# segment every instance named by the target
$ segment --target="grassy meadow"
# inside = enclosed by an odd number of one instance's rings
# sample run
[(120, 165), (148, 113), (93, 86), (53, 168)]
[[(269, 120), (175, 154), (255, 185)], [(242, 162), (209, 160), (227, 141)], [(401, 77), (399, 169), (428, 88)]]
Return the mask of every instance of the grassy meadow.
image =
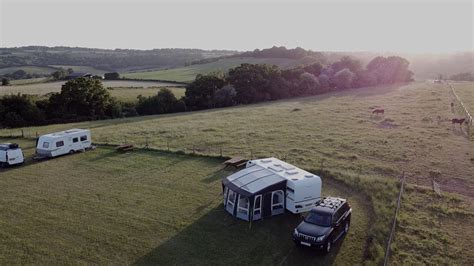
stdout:
[[(123, 101), (135, 101), (138, 95), (149, 96), (156, 95), (160, 88), (165, 87), (169, 87), (175, 94), (177, 98), (179, 98), (184, 95), (184, 88), (176, 87), (176, 84), (163, 82), (151, 81), (137, 81), (115, 80), (102, 80), (104, 86), (109, 88), (112, 95)], [(54, 82), (40, 83), (9, 86), (0, 86), (0, 96), (3, 95), (15, 94), (44, 95), (53, 92), (60, 92), (61, 87), (66, 81), (58, 81)]]
[(281, 58), (225, 58), (218, 61), (204, 64), (193, 65), (184, 67), (164, 70), (132, 72), (128, 73), (122, 73), (121, 76), (132, 79), (148, 79), (165, 80), (181, 82), (192, 82), (197, 74), (206, 74), (217, 71), (227, 72), (231, 68), (238, 66), (244, 63), (259, 64), (272, 64), (280, 66), (282, 68), (288, 68), (304, 63), (300, 60)]
[[(473, 241), (471, 234), (464, 233), (474, 227), (473, 199), (474, 195), (474, 142), (468, 140), (465, 128), (452, 127), (450, 120), (454, 114), (449, 105), (455, 99), (446, 84), (434, 84), (430, 82), (416, 82), (411, 84), (363, 88), (311, 97), (292, 99), (260, 104), (196, 112), (26, 128), (24, 133), (33, 137), (35, 132), (44, 133), (77, 127), (92, 129), (94, 141), (101, 143), (132, 143), (143, 147), (147, 141), (150, 146), (162, 149), (193, 151), (218, 154), (221, 150), (225, 156), (237, 155), (258, 157), (275, 156), (307, 169), (332, 177), (335, 182), (350, 188), (351, 193), (360, 193), (371, 206), (373, 214), (368, 227), (367, 251), (363, 259), (380, 263), (383, 258), (385, 246), (395, 209), (398, 179), (403, 171), (407, 177), (408, 186), (403, 198), (390, 260), (395, 264), (473, 264), (474, 260), (470, 247)], [(433, 173), (442, 190), (442, 196), (438, 197), (430, 191)], [(377, 107), (385, 108), (385, 115), (372, 115), (371, 110)], [(3, 135), (18, 134), (19, 130), (2, 130)]]
[(325, 265), (329, 263), (344, 264), (359, 264), (363, 261), (368, 229), (372, 215), (370, 206), (359, 193), (329, 178), (324, 178), (324, 194), (348, 197), (354, 209), (350, 231), (328, 256), (321, 256), (310, 250), (296, 248), (291, 239), (291, 233), (300, 220), (300, 216), (287, 214), (256, 222), (250, 228), (248, 223), (234, 218), (223, 210), (220, 179), (230, 174), (233, 169), (223, 169), (222, 159), (171, 153), (141, 150), (129, 153), (118, 153), (113, 148), (100, 147), (96, 150), (39, 162), (34, 162), (30, 159), (34, 150), (34, 141), (21, 139), (0, 139), (0, 142), (19, 142), (28, 158), (24, 166), (0, 170), (0, 184), (2, 191), (0, 198), (1, 215), (0, 220), (0, 264), (162, 264), (186, 264), (199, 265), (240, 263), (245, 264)]
[(471, 115), (474, 115), (474, 83), (472, 82), (458, 82), (456, 83), (452, 83), (453, 86), (455, 91), (460, 98)]

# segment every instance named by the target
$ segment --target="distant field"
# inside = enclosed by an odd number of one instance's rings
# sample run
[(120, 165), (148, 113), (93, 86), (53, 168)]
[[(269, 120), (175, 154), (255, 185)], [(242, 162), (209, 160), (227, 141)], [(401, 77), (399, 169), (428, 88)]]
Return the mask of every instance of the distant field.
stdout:
[[(184, 88), (176, 88), (174, 83), (139, 81), (122, 81), (118, 80), (116, 81), (103, 81), (104, 87), (118, 88), (111, 91), (112, 95), (116, 96), (121, 99), (135, 100), (138, 95), (149, 96), (155, 94), (159, 90), (158, 87), (173, 87), (172, 91), (176, 93), (176, 97), (180, 97), (184, 95)], [(34, 95), (43, 95), (52, 92), (59, 92), (65, 81), (59, 81), (57, 82), (52, 82), (22, 85), (8, 86), (0, 86), (0, 95), (16, 94), (18, 93)]]
[(474, 82), (459, 82), (457, 83), (452, 83), (456, 92), (470, 113), (470, 114), (474, 116)]
[[(153, 96), (157, 94), (162, 87), (150, 87), (146, 88), (140, 87), (115, 87), (110, 90), (111, 95), (122, 101), (136, 101), (139, 94), (145, 97)], [(171, 90), (175, 96), (179, 99), (185, 95), (185, 88), (181, 87), (166, 87)]]
[(291, 239), (291, 233), (300, 220), (299, 215), (286, 214), (255, 222), (249, 228), (249, 223), (235, 219), (223, 210), (220, 179), (231, 173), (229, 169), (223, 169), (222, 160), (195, 156), (146, 151), (138, 151), (130, 153), (118, 153), (112, 148), (100, 148), (92, 151), (34, 163), (30, 159), (34, 149), (34, 142), (18, 139), (0, 139), (0, 142), (18, 142), (25, 150), (28, 161), (22, 166), (0, 171), (0, 204), (1, 208), (0, 223), (0, 264), (140, 264), (177, 265), (250, 264), (294, 265), (361, 264), (363, 259), (367, 229), (371, 218), (370, 207), (359, 194), (328, 179), (324, 179), (324, 195), (337, 195), (349, 198), (353, 209), (351, 228), (347, 236), (342, 239), (329, 256), (321, 256), (310, 250), (296, 248)]
[(80, 66), (62, 65), (53, 65), (53, 67), (68, 69), (70, 68), (73, 69), (74, 72), (85, 73), (89, 73), (97, 75), (102, 75), (107, 72), (111, 72), (109, 71), (99, 69), (89, 66)]
[(52, 67), (48, 67), (28, 66), (22, 66), (20, 67), (16, 67), (0, 68), (0, 75), (9, 74), (7, 73), (12, 73), (18, 70), (23, 70), (28, 74), (49, 74), (55, 71), (56, 71), (56, 69)]
[[(46, 82), (51, 79), (47, 77), (44, 77), (40, 78), (24, 79), (14, 80), (10, 80), (10, 84), (13, 85), (22, 85), (31, 84), (42, 83)], [(6, 87), (0, 87), (0, 90), (4, 88)]]
[[(397, 190), (389, 181), (397, 180), (402, 171), (406, 172), (409, 185), (403, 199), (401, 212), (393, 249), (393, 262), (399, 264), (474, 264), (474, 258), (470, 248), (474, 240), (472, 234), (465, 234), (474, 227), (473, 197), (474, 183), (472, 176), (474, 169), (474, 142), (467, 140), (465, 132), (451, 126), (449, 119), (453, 116), (449, 106), (454, 97), (446, 85), (422, 82), (404, 85), (364, 88), (312, 97), (197, 112), (47, 126), (25, 129), (26, 134), (43, 133), (76, 127), (91, 128), (96, 142), (129, 143), (144, 146), (147, 140), (151, 146), (166, 149), (168, 142), (171, 150), (202, 151), (206, 153), (210, 146), (216, 155), (222, 147), (222, 154), (259, 157), (276, 156), (308, 169), (323, 169), (342, 174), (340, 180), (351, 186), (354, 191), (363, 191), (373, 205), (376, 219), (371, 221), (373, 238), (385, 241), (371, 247), (372, 253), (383, 258), (384, 248), (393, 215)], [(431, 183), (430, 171), (441, 173), (436, 179), (443, 192), (443, 197), (438, 197), (430, 191)], [(385, 116), (371, 115), (371, 109), (379, 106), (385, 109)], [(12, 134), (19, 131), (3, 130), (4, 135)]]
[(207, 74), (214, 71), (221, 71), (226, 72), (230, 68), (236, 67), (243, 63), (260, 64), (274, 64), (279, 66), (282, 68), (289, 68), (301, 64), (302, 62), (294, 59), (276, 58), (229, 58), (218, 60), (220, 61), (205, 64), (193, 65), (185, 67), (166, 70), (137, 72), (133, 73), (125, 73), (121, 74), (123, 77), (133, 79), (148, 79), (165, 80), (183, 82), (189, 82), (193, 80), (197, 74)]

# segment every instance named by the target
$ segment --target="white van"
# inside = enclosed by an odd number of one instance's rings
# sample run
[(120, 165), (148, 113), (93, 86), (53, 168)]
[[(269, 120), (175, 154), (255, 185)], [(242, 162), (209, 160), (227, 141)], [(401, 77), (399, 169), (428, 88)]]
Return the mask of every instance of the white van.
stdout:
[(84, 151), (92, 147), (91, 135), (90, 130), (78, 129), (71, 129), (69, 130), (63, 131), (44, 135), (40, 136), (37, 142), (36, 151), (37, 155), (44, 157), (54, 157), (66, 154), (70, 154), (81, 151)]
[(24, 156), (22, 151), (18, 144), (4, 143), (6, 144), (0, 144), (0, 166), (10, 166), (14, 165), (21, 164), (24, 162)]

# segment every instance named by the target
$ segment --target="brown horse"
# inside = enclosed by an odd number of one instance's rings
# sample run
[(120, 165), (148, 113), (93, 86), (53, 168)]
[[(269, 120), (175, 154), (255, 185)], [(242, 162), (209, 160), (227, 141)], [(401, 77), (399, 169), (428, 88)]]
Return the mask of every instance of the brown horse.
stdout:
[(463, 126), (461, 125), (465, 122), (466, 118), (459, 119), (455, 118), (452, 119), (452, 123), (453, 127), (456, 123), (459, 123), (460, 125), (461, 128)]
[(371, 112), (374, 114), (384, 114), (384, 109), (380, 108), (376, 109), (375, 109)]

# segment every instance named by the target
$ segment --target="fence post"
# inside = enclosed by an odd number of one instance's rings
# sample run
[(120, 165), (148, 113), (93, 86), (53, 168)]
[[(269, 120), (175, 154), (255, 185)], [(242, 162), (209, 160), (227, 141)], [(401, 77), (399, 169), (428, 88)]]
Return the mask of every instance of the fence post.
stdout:
[(167, 149), (168, 153), (170, 150), (169, 143), (169, 139), (167, 139)]
[(251, 148), (250, 153), (250, 159), (253, 160), (253, 151)]
[(222, 152), (222, 146), (220, 146), (220, 157), (223, 157)]
[(146, 137), (146, 141), (145, 146), (146, 149), (149, 149), (148, 137)]
[(193, 143), (192, 149), (192, 153), (195, 154), (195, 145)]
[(22, 128), (21, 130), (21, 135), (23, 139), (24, 137), (24, 132)]

